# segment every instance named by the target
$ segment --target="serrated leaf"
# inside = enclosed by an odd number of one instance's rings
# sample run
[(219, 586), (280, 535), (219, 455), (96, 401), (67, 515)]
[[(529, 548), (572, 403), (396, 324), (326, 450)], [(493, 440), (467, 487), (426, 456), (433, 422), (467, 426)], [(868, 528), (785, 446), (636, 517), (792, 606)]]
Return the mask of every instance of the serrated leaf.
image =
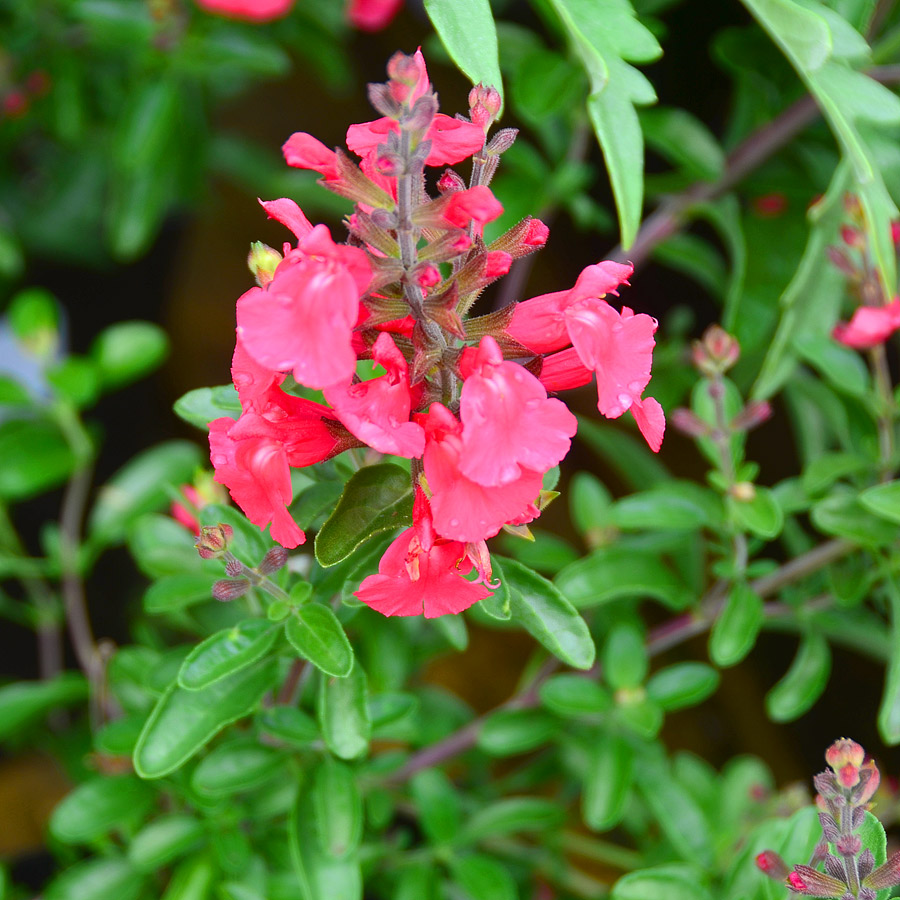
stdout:
[(178, 685), (188, 690), (200, 690), (254, 663), (271, 649), (278, 635), (278, 629), (265, 619), (249, 619), (214, 634), (192, 649), (184, 661), (178, 675)]
[(592, 665), (596, 654), (594, 643), (586, 624), (572, 605), (553, 584), (514, 560), (502, 559), (501, 564), (509, 586), (511, 619), (531, 633), (533, 637), (564, 662), (576, 668), (587, 669)]
[(409, 474), (397, 465), (380, 464), (360, 469), (348, 482), (335, 510), (322, 526), (315, 539), (315, 553), (320, 565), (327, 567), (335, 565), (347, 557), (359, 546), (373, 536), (387, 530), (411, 525), (411, 503), (413, 491)]
[(455, 64), (475, 84), (481, 83), (496, 88), (503, 98), (503, 87), (499, 63), (497, 33), (489, 0), (425, 0), (425, 9), (437, 33)]
[(258, 664), (246, 668), (196, 691), (190, 691), (173, 684), (160, 698), (146, 723), (134, 752), (135, 771), (143, 778), (158, 778), (176, 770), (204, 746), (209, 739), (227, 725), (250, 713), (273, 684), (277, 671), (274, 660), (266, 660)]
[(330, 608), (315, 603), (311, 603), (295, 609), (285, 624), (285, 634), (297, 652), (327, 675), (342, 678), (348, 675), (353, 667), (354, 654), (348, 639), (339, 621)]

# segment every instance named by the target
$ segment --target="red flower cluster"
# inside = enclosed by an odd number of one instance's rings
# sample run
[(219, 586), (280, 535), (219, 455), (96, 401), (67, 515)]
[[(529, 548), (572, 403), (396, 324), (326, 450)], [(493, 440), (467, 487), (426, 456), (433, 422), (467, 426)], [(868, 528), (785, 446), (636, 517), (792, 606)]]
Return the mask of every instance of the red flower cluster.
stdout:
[[(324, 186), (355, 202), (348, 244), (336, 244), (324, 224), (313, 226), (291, 199), (262, 202), (268, 214), (294, 232), (296, 244), (285, 243), (282, 254), (256, 244), (249, 260), (259, 283), (237, 301), (237, 344), (231, 369), (243, 411), (238, 421), (223, 417), (210, 423), (210, 443), (216, 475), (250, 519), (285, 547), (295, 547), (306, 538), (289, 513), (291, 468), (323, 461), (347, 449), (360, 446), (410, 459), (415, 496), (412, 525), (389, 546), (375, 575), (365, 578), (356, 596), (385, 615), (457, 613), (491, 593), (491, 562), (484, 542), (506, 526), (524, 525), (539, 515), (543, 476), (566, 456), (577, 425), (572, 412), (546, 392), (587, 383), (596, 373), (600, 412), (613, 418), (630, 409), (651, 448), (659, 450), (665, 422), (658, 402), (642, 396), (649, 380), (656, 321), (627, 308), (617, 311), (603, 298), (625, 283), (632, 266), (603, 262), (586, 268), (571, 290), (546, 295), (476, 318), (468, 314), (484, 287), (507, 272), (512, 261), (544, 246), (549, 230), (529, 217), (488, 245), (482, 228), (503, 212), (488, 186), (502, 155), (516, 136), (507, 128), (486, 139), (500, 105), (497, 91), (479, 86), (470, 93), (470, 120), (440, 115), (421, 53), (391, 58), (386, 85), (370, 85), (370, 97), (382, 118), (349, 127), (347, 144), (360, 160), (298, 132), (283, 147), (287, 164), (320, 172)], [(473, 158), (469, 183), (450, 168), (438, 178), (435, 198), (425, 190), (425, 167), (456, 164)], [(289, 372), (296, 384), (322, 391), (327, 406), (296, 396), (283, 386)], [(357, 377), (357, 360), (373, 360), (385, 373), (366, 381)]]

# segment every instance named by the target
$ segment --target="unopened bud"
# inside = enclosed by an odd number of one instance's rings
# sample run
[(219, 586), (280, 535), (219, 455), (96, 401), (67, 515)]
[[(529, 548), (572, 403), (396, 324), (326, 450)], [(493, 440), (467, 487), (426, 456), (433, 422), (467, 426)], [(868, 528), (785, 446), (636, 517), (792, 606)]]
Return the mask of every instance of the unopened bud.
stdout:
[(686, 408), (677, 408), (670, 414), (669, 419), (673, 427), (690, 437), (695, 438), (707, 437), (711, 431), (711, 426), (702, 420), (694, 413), (690, 410)]
[(772, 850), (766, 850), (755, 857), (755, 862), (758, 868), (769, 877), (778, 881), (782, 881), (788, 876), (789, 870), (784, 861), (779, 854)]
[(820, 872), (810, 866), (798, 864), (788, 876), (788, 886), (795, 892), (815, 897), (836, 898), (842, 897), (846, 893), (847, 887), (846, 883), (825, 873)]
[(442, 281), (442, 276), (438, 267), (430, 263), (426, 263), (415, 268), (412, 274), (412, 280), (424, 290), (427, 291), (437, 285)]
[(374, 167), (377, 172), (388, 177), (396, 177), (404, 173), (404, 164), (402, 159), (396, 154), (386, 151), (381, 151), (376, 157), (374, 161)]
[(263, 559), (257, 567), (257, 571), (262, 575), (267, 576), (276, 572), (283, 568), (288, 559), (288, 551), (283, 547), (278, 546), (273, 548), (266, 553)]
[(834, 843), (839, 839), (840, 832), (835, 821), (832, 816), (824, 812), (818, 814), (819, 821), (824, 835), (829, 842)]
[(387, 64), (387, 74), (391, 81), (411, 88), (416, 85), (419, 78), (421, 66), (419, 60), (413, 55), (407, 55), (398, 50), (389, 60)]
[(408, 128), (412, 130), (420, 132), (424, 135), (431, 125), (438, 111), (438, 106), (437, 99), (434, 94), (428, 93), (418, 98), (415, 103), (406, 122)]
[(487, 145), (486, 150), (489, 154), (498, 156), (507, 151), (514, 143), (518, 134), (518, 130), (514, 128), (505, 128), (498, 131)]
[(857, 835), (851, 834), (841, 835), (835, 843), (836, 850), (843, 856), (855, 856), (861, 851), (861, 840)]
[(244, 564), (239, 560), (233, 557), (227, 560), (225, 568), (226, 574), (230, 577), (237, 577), (243, 574), (244, 570)]
[(892, 241), (895, 246), (900, 245), (900, 222), (891, 222), (891, 235)]
[(504, 251), (488, 251), (485, 255), (485, 265), (482, 278), (492, 280), (506, 275), (509, 271), (512, 262), (512, 258), (510, 254)]
[(896, 852), (889, 857), (885, 863), (864, 877), (864, 886), (877, 891), (892, 887), (900, 883), (900, 852)]
[(205, 559), (220, 558), (227, 549), (229, 543), (233, 536), (233, 529), (229, 525), (221, 523), (213, 526), (203, 526), (194, 546), (201, 557)]
[(212, 587), (212, 596), (217, 600), (223, 602), (230, 602), (244, 595), (250, 587), (250, 582), (245, 579), (223, 579), (215, 582)]
[(787, 200), (784, 194), (779, 192), (774, 192), (755, 198), (752, 202), (752, 206), (755, 213), (762, 218), (775, 218), (783, 214), (787, 208)]
[(380, 113), (384, 116), (395, 120), (399, 118), (401, 111), (401, 103), (408, 93), (409, 89), (404, 87), (401, 92), (404, 96), (400, 97), (396, 96), (394, 85), (388, 85), (377, 83), (369, 83), (367, 87), (367, 93), (370, 104)]
[(862, 233), (857, 229), (848, 225), (843, 225), (840, 230), (842, 241), (849, 247), (855, 249), (863, 249), (865, 242)]
[(441, 175), (437, 181), (437, 189), (442, 194), (462, 190), (466, 188), (466, 184), (462, 177), (453, 170), (448, 168)]
[(249, 268), (259, 286), (264, 287), (272, 281), (276, 269), (282, 260), (282, 254), (262, 242), (253, 242), (247, 260)]
[(765, 401), (750, 401), (743, 409), (731, 422), (731, 428), (735, 431), (748, 431), (756, 427), (766, 421), (770, 417), (772, 412), (770, 404)]
[(470, 110), (471, 121), (486, 131), (498, 116), (502, 105), (502, 100), (498, 91), (493, 87), (480, 83), (471, 89), (468, 97)]
[(865, 751), (863, 747), (853, 740), (846, 738), (840, 738), (832, 743), (825, 753), (826, 762), (835, 773), (845, 765), (850, 764), (858, 768), (863, 764), (865, 757)]
[(859, 857), (857, 863), (857, 867), (860, 879), (864, 879), (875, 869), (874, 857), (870, 849), (867, 847)]
[(853, 792), (852, 797), (853, 801), (863, 807), (869, 802), (879, 786), (880, 782), (880, 773), (873, 760), (870, 759), (860, 767), (859, 774), (860, 783)]
[(756, 489), (752, 482), (744, 481), (735, 483), (729, 490), (729, 495), (739, 502), (750, 502), (754, 500), (756, 496)]
[(705, 375), (712, 375), (721, 374), (732, 368), (739, 358), (740, 350), (737, 340), (718, 325), (711, 325), (705, 332), (700, 341), (695, 341), (692, 350), (692, 357), (694, 365)]

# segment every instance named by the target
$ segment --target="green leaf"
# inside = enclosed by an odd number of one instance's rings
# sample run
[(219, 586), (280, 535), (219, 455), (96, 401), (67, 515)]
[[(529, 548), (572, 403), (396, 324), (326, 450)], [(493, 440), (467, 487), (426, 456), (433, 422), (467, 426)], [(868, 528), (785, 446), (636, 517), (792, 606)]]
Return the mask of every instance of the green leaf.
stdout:
[(506, 867), (492, 857), (479, 854), (474, 854), (461, 857), (457, 856), (451, 857), (450, 870), (454, 881), (463, 888), (468, 900), (518, 900), (519, 894), (514, 880)]
[(211, 889), (216, 882), (218, 874), (212, 861), (207, 854), (191, 857), (183, 861), (176, 866), (161, 900), (207, 900)]
[(292, 746), (304, 747), (315, 741), (320, 739), (320, 731), (314, 720), (299, 708), (279, 705), (264, 712), (260, 719), (260, 728), (268, 734)]
[(895, 480), (872, 487), (862, 492), (859, 498), (859, 502), (863, 507), (881, 518), (894, 523), (900, 523), (900, 480)]
[(0, 501), (18, 501), (34, 496), (62, 483), (71, 475), (77, 464), (76, 456), (58, 427), (52, 422), (39, 419), (10, 419), (0, 424), (0, 457), (3, 461), (0, 471)]
[(497, 34), (489, 0), (425, 0), (425, 9), (437, 33), (455, 64), (475, 84), (482, 83), (487, 86), (494, 86), (503, 97), (503, 87), (499, 64)]
[(654, 104), (656, 96), (650, 81), (625, 61), (649, 62), (658, 58), (662, 51), (652, 34), (639, 24), (628, 0), (609, 0), (599, 7), (594, 0), (549, 0), (560, 18), (575, 52), (582, 61), (590, 81), (590, 93), (587, 103), (588, 114), (603, 152), (618, 211), (622, 247), (627, 250), (634, 240), (640, 222), (643, 202), (643, 168), (644, 154), (641, 130), (634, 105)]
[(867, 810), (862, 823), (857, 833), (862, 843), (863, 852), (867, 849), (871, 852), (874, 859), (875, 868), (885, 863), (887, 856), (887, 843), (885, 829), (877, 817)]
[(827, 381), (839, 391), (857, 398), (864, 398), (870, 390), (870, 380), (868, 370), (858, 352), (837, 343), (830, 335), (816, 334), (800, 334), (794, 340), (794, 345), (801, 359), (807, 362)]
[(511, 86), (511, 98), (517, 113), (539, 129), (550, 118), (573, 107), (583, 96), (584, 86), (580, 71), (567, 59), (557, 52), (538, 47), (527, 53), (517, 64)]
[(84, 701), (88, 695), (88, 686), (83, 676), (74, 672), (66, 672), (50, 680), (42, 681), (21, 681), (0, 687), (0, 741), (18, 734), (33, 722), (55, 709)]
[(233, 384), (191, 390), (182, 396), (173, 405), (174, 412), (183, 420), (205, 431), (209, 422), (220, 417), (236, 418), (241, 412), (241, 406), (237, 392)]
[(45, 900), (120, 900), (137, 900), (142, 893), (144, 885), (144, 877), (125, 859), (115, 856), (110, 856), (77, 863), (69, 868), (53, 881), (43, 894)]
[(710, 658), (718, 667), (728, 667), (741, 661), (750, 651), (754, 645), (763, 621), (763, 600), (746, 583), (739, 583), (732, 586), (724, 605), (712, 628), (709, 643)]
[[(862, 454), (845, 452), (831, 452), (823, 455), (806, 465), (801, 477), (802, 488), (807, 495), (816, 496), (832, 486), (837, 481), (848, 475), (869, 470), (872, 464), (870, 460)], [(879, 511), (868, 504), (865, 498), (869, 492), (865, 491), (859, 498), (861, 504), (877, 515)]]
[(565, 817), (564, 809), (556, 802), (534, 797), (508, 797), (483, 808), (471, 814), (458, 834), (458, 843), (463, 844), (474, 843), (487, 838), (522, 832), (532, 832), (538, 835), (554, 831), (561, 824)]
[(590, 747), (581, 802), (582, 816), (588, 827), (595, 831), (605, 831), (615, 826), (621, 819), (625, 810), (625, 803), (633, 782), (634, 750), (619, 736), (609, 732), (600, 732), (593, 737)]
[(59, 305), (54, 295), (48, 290), (38, 287), (30, 287), (17, 292), (10, 301), (7, 311), (9, 325), (16, 339), (27, 347), (30, 352), (38, 356), (50, 356), (58, 341), (59, 313)]
[(278, 635), (278, 629), (263, 619), (249, 619), (238, 623), (211, 636), (192, 649), (184, 661), (178, 675), (178, 685), (188, 690), (201, 690), (257, 661), (271, 649)]
[(658, 107), (641, 111), (639, 117), (645, 140), (653, 148), (674, 164), (685, 169), (693, 178), (714, 181), (720, 176), (724, 168), (725, 156), (714, 136), (702, 122), (686, 110), (668, 107)]
[(317, 604), (311, 603), (295, 609), (292, 616), (286, 620), (285, 634), (297, 652), (326, 674), (340, 678), (346, 677), (353, 667), (354, 655), (348, 639), (339, 621), (330, 608)]
[(514, 709), (496, 711), (488, 717), (479, 730), (477, 744), (486, 753), (492, 756), (505, 756), (528, 752), (545, 744), (553, 738), (558, 729), (557, 720), (547, 714), (531, 709)]
[(328, 856), (340, 859), (354, 853), (360, 844), (363, 828), (363, 813), (362, 800), (353, 770), (346, 764), (327, 756), (320, 762), (314, 773), (311, 794), (313, 807), (315, 811), (315, 825), (320, 847)]
[(173, 684), (160, 698), (146, 723), (135, 749), (134, 758), (135, 771), (143, 778), (158, 778), (173, 772), (202, 748), (206, 742), (227, 725), (250, 713), (273, 684), (277, 673), (274, 660), (266, 660), (254, 666), (247, 667), (200, 690), (190, 691)]
[(418, 811), (420, 824), (430, 843), (439, 845), (452, 842), (456, 837), (461, 826), (462, 814), (460, 798), (453, 784), (443, 771), (436, 769), (425, 769), (416, 773), (410, 782), (412, 796)]
[(774, 539), (780, 532), (783, 526), (784, 518), (780, 507), (771, 492), (766, 487), (754, 486), (754, 496), (749, 500), (739, 500), (732, 497), (728, 497), (728, 506), (736, 523), (741, 529), (768, 540)]
[(198, 763), (191, 776), (191, 787), (199, 793), (214, 797), (225, 796), (255, 788), (273, 776), (283, 765), (284, 755), (274, 749), (244, 738), (238, 738), (216, 747)]
[(673, 664), (659, 671), (652, 676), (647, 683), (647, 696), (667, 711), (697, 705), (715, 692), (719, 683), (719, 674), (715, 669), (700, 662), (685, 662)]
[(625, 874), (614, 884), (610, 896), (612, 900), (712, 900), (712, 895), (701, 882), (697, 870), (685, 865), (671, 864), (645, 868)]
[(577, 609), (592, 607), (614, 599), (625, 597), (653, 597), (675, 611), (683, 609), (693, 601), (693, 592), (666, 565), (657, 553), (616, 546), (599, 549), (564, 568), (553, 581)]
[(551, 677), (541, 684), (538, 691), (541, 702), (551, 712), (564, 717), (576, 717), (599, 714), (609, 711), (612, 706), (612, 699), (607, 691), (593, 680), (573, 674), (560, 674)]
[(411, 500), (413, 492), (409, 474), (403, 469), (390, 463), (361, 468), (348, 482), (335, 510), (316, 535), (315, 546), (316, 558), (323, 567), (333, 566), (350, 555), (354, 550), (371, 537), (389, 529), (409, 526), (411, 522)]
[(118, 388), (144, 377), (159, 366), (165, 359), (169, 351), (168, 335), (158, 325), (143, 321), (127, 321), (114, 324), (101, 331), (91, 346), (91, 356), (99, 374), (102, 385), (105, 389)]
[[(168, 441), (140, 453), (115, 473), (107, 483), (101, 487), (89, 518), (91, 538), (103, 544), (118, 543), (123, 539), (128, 526), (140, 516), (166, 506), (170, 501), (169, 489), (191, 481), (195, 470), (202, 463), (199, 447), (186, 441)], [(184, 530), (185, 544), (190, 547), (192, 543), (190, 535)]]
[(648, 660), (642, 629), (630, 622), (620, 622), (611, 629), (604, 644), (601, 657), (604, 678), (611, 687), (616, 690), (638, 687), (642, 684), (648, 670)]
[(695, 529), (714, 525), (720, 521), (722, 516), (720, 499), (709, 489), (688, 481), (670, 481), (655, 488), (625, 497), (615, 504), (612, 520), (622, 530), (660, 529), (664, 530)]
[(131, 839), (128, 848), (128, 860), (140, 871), (150, 873), (158, 871), (197, 846), (203, 838), (205, 833), (202, 823), (192, 816), (184, 813), (174, 813), (157, 818), (145, 826)]
[(130, 775), (95, 778), (80, 785), (58, 804), (50, 818), (50, 831), (57, 840), (69, 844), (89, 843), (104, 836), (114, 829), (132, 824), (143, 818), (155, 803), (155, 792), (144, 782)]
[(831, 654), (828, 642), (824, 636), (817, 632), (810, 632), (801, 639), (796, 655), (788, 671), (766, 696), (766, 707), (769, 717), (775, 722), (784, 722), (791, 721), (809, 710), (822, 693), (827, 683), (831, 668)]
[(317, 708), (319, 720), (326, 744), (335, 755), (343, 759), (354, 759), (367, 752), (371, 729), (367, 701), (367, 681), (365, 673), (357, 660), (346, 677), (321, 677)]
[(596, 452), (607, 466), (621, 478), (626, 485), (635, 490), (643, 490), (668, 481), (671, 476), (665, 466), (644, 442), (608, 423), (598, 422), (586, 417), (578, 416), (578, 438)]
[(575, 609), (553, 584), (514, 560), (502, 559), (501, 563), (510, 591), (510, 608), (512, 621), (522, 626), (545, 647), (565, 663), (576, 668), (587, 669), (592, 665), (596, 654), (594, 643), (586, 624)]
[(813, 524), (818, 530), (826, 534), (848, 539), (857, 543), (872, 546), (889, 545), (896, 541), (900, 532), (894, 522), (889, 522), (868, 512), (856, 492), (851, 489), (842, 490), (838, 488), (832, 494), (813, 506), (810, 517)]
[(144, 610), (151, 615), (158, 615), (180, 610), (201, 602), (210, 600), (212, 596), (212, 586), (215, 579), (210, 575), (203, 573), (181, 573), (173, 575), (163, 576), (151, 584), (144, 595), (143, 602)]
[(878, 712), (878, 725), (879, 733), (887, 745), (894, 745), (900, 742), (900, 640), (900, 595), (893, 577), (889, 576), (887, 584), (891, 613), (891, 648), (885, 675), (885, 684)]

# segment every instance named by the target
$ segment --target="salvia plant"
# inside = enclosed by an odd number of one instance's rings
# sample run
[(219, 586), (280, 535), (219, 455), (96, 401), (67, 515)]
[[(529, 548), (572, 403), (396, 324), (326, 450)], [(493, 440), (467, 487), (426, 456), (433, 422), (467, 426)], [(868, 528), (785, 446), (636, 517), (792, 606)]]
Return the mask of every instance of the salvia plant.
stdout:
[[(0, 332), (0, 440), (0, 615), (36, 635), (39, 679), (0, 686), (0, 740), (9, 759), (38, 759), (44, 781), (66, 781), (45, 826), (54, 872), (36, 880), (13, 861), (0, 867), (0, 900), (775, 900), (795, 895), (860, 900), (900, 897), (900, 853), (888, 849), (900, 806), (885, 747), (900, 743), (900, 493), (894, 336), (900, 328), (896, 281), (900, 163), (896, 147), (900, 7), (886, 0), (742, 0), (749, 18), (713, 36), (712, 55), (731, 80), (733, 103), (720, 139), (685, 110), (659, 105), (641, 66), (660, 56), (670, 0), (536, 0), (528, 5), (477, 0), (426, 0), (425, 11), (440, 40), (389, 57), (386, 81), (368, 85), (368, 120), (350, 125), (339, 148), (298, 130), (281, 147), (286, 168), (275, 173), (241, 139), (218, 132), (211, 115), (223, 100), (303, 59), (321, 92), (351, 84), (345, 28), (385, 29), (403, 4), (378, 0), (313, 4), (289, 0), (75, 0), (0, 7), (10, 36), (0, 53), (0, 155), (22, 178), (0, 176), (0, 274), (11, 280), (30, 251), (94, 261), (140, 255), (173, 207), (202, 198), (200, 174), (212, 170), (254, 185), (276, 247), (253, 241), (237, 306), (230, 382), (185, 393), (174, 409), (203, 439), (167, 441), (140, 452), (94, 491), (104, 399), (152, 371), (168, 354), (166, 333), (145, 321), (122, 321), (98, 333), (84, 352), (69, 351), (62, 303), (39, 286), (15, 291)], [(827, 706), (826, 769), (806, 787), (779, 785), (766, 760), (740, 752), (713, 708), (723, 672), (766, 655), (766, 696), (751, 687), (737, 704), (765, 737), (802, 732), (776, 728)], [(884, 667), (871, 755), (842, 733), (850, 712), (824, 697), (834, 663), (843, 686), (854, 680), (847, 653)], [(118, 643), (103, 637), (97, 584), (129, 558), (144, 593)], [(651, 255), (719, 301), (715, 323), (663, 305), (640, 271)], [(619, 247), (546, 265), (561, 213), (585, 230), (619, 234)], [(465, 114), (442, 112), (425, 62), (453, 61), (472, 83)], [(40, 496), (61, 506), (54, 520), (29, 529)], [(595, 199), (601, 153), (616, 219)], [(467, 649), (489, 658), (474, 677), (464, 668)], [(532, 265), (544, 292), (525, 286)], [(94, 185), (106, 204), (84, 203)], [(852, 686), (862, 708), (873, 692)], [(657, 156), (644, 172), (644, 142)]]

